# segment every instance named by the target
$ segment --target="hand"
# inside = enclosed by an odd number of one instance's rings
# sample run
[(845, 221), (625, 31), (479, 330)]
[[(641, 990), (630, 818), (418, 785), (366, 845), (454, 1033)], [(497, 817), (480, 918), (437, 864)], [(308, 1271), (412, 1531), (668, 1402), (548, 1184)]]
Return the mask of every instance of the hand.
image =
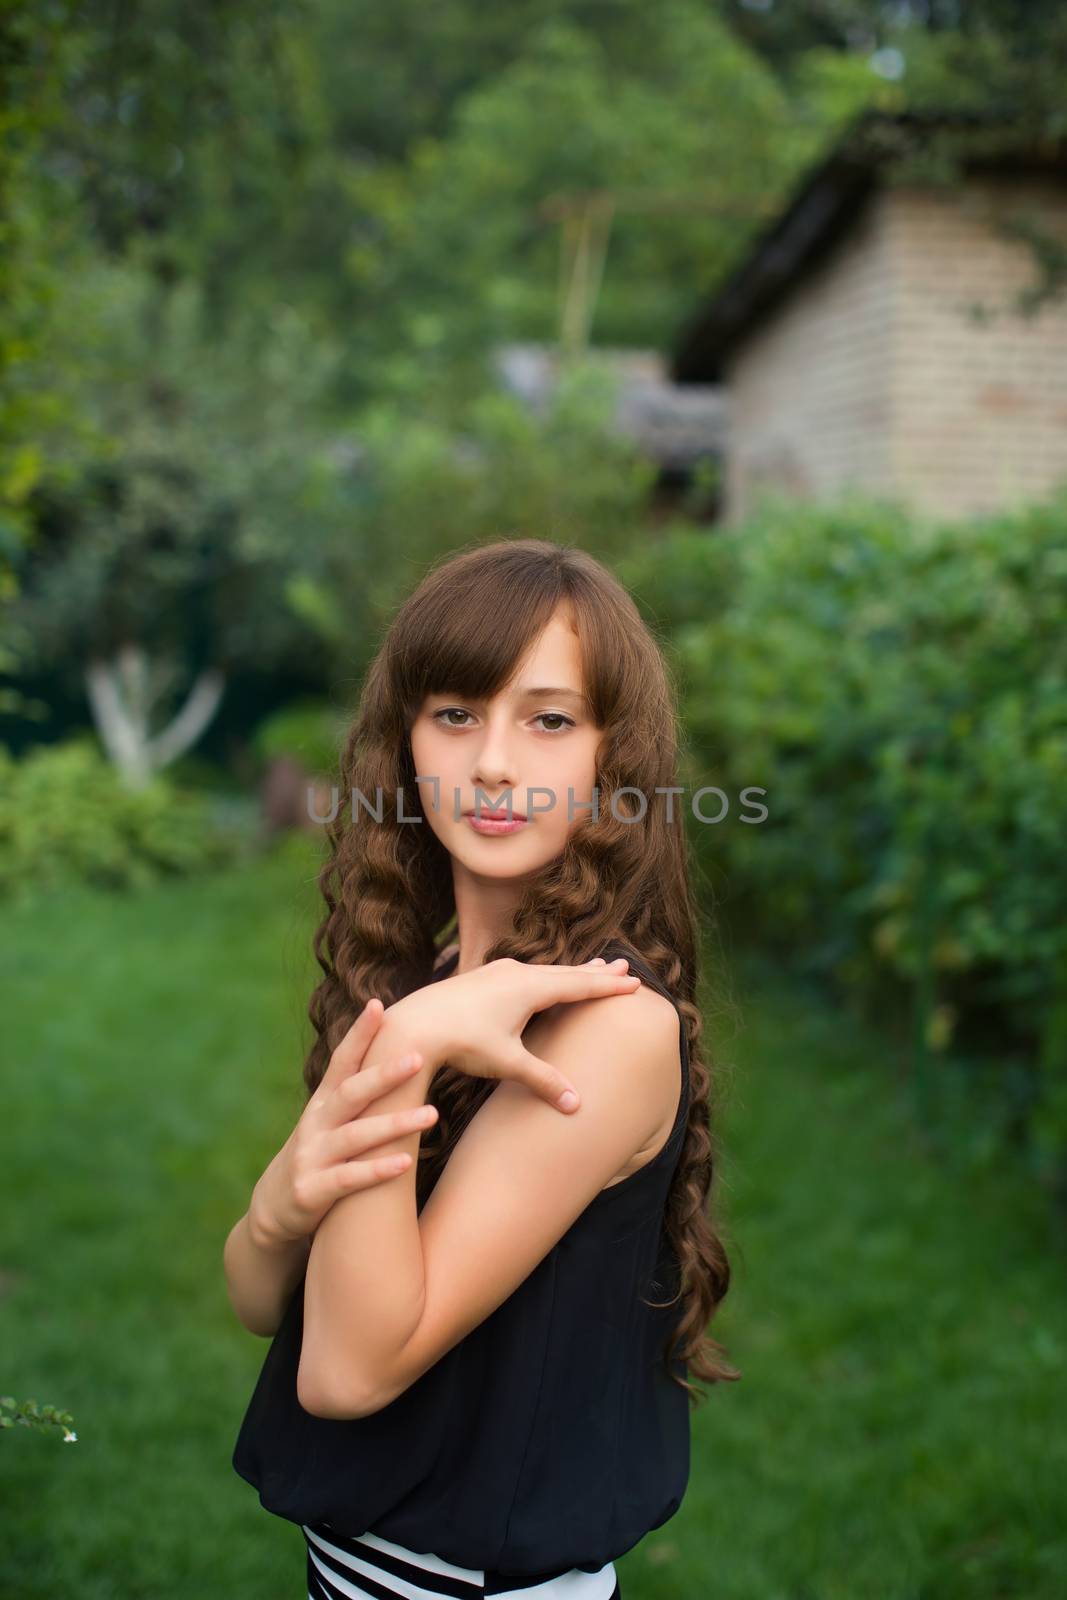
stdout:
[(427, 1052), (474, 1077), (519, 1080), (544, 1099), (565, 1112), (576, 1110), (581, 1100), (575, 1088), (557, 1068), (528, 1051), (522, 1042), (522, 1034), (534, 1013), (558, 1004), (635, 992), (642, 980), (626, 971), (626, 957), (605, 964), (602, 957), (580, 966), (545, 963), (526, 963), (513, 958), (502, 958), (429, 985), (404, 997), (390, 1011), (402, 1010), (406, 1023), (428, 1046)]
[(404, 1171), (412, 1159), (406, 1152), (363, 1159), (369, 1151), (404, 1134), (432, 1126), (438, 1115), (432, 1104), (368, 1117), (367, 1107), (416, 1073), (423, 1062), (417, 1052), (361, 1070), (363, 1060), (382, 1022), (385, 1010), (380, 1000), (372, 998), (335, 1049), (321, 1081), (286, 1142), (257, 1182), (249, 1208), (249, 1226), (252, 1236), (269, 1247), (312, 1235), (336, 1198), (386, 1181)]

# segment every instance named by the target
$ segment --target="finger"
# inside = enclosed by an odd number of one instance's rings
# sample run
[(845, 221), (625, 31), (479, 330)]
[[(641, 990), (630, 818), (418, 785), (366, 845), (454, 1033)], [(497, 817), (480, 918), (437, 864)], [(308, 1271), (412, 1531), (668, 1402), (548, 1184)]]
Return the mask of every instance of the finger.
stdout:
[(351, 1159), (406, 1135), (427, 1130), (438, 1120), (438, 1111), (431, 1103), (399, 1111), (361, 1116), (344, 1124), (329, 1134), (323, 1143), (326, 1154), (331, 1161)]
[(419, 1052), (411, 1051), (398, 1058), (390, 1058), (353, 1073), (338, 1082), (329, 1102), (329, 1118), (336, 1126), (363, 1113), (370, 1104), (388, 1093), (400, 1083), (408, 1081), (420, 1068), (423, 1058)]
[(611, 963), (600, 967), (586, 966), (571, 968), (548, 965), (530, 968), (541, 975), (533, 981), (540, 986), (536, 1005), (538, 1009), (559, 1001), (571, 1001), (611, 994), (633, 992), (642, 983), (638, 975), (620, 970)]
[(596, 985), (591, 992), (610, 991), (615, 984), (635, 981), (640, 982), (638, 975), (621, 969), (613, 964), (608, 964), (597, 968), (587, 967), (572, 969), (562, 969), (572, 983), (576, 982), (581, 986)]
[(628, 957), (617, 957), (608, 962), (601, 956), (577, 965), (562, 963), (518, 963), (529, 971), (567, 973), (587, 973), (592, 968), (604, 971), (616, 972), (628, 966)]
[(331, 1191), (331, 1200), (342, 1194), (355, 1192), (373, 1187), (404, 1172), (411, 1164), (411, 1156), (404, 1152), (389, 1155), (341, 1162), (328, 1170), (328, 1185)]
[(358, 1070), (369, 1046), (380, 1026), (384, 1016), (384, 1006), (379, 998), (371, 997), (361, 1011), (333, 1052), (323, 1077), (332, 1086), (336, 1080)]
[(510, 1076), (524, 1083), (544, 1100), (566, 1114), (572, 1113), (580, 1107), (580, 1097), (574, 1086), (557, 1068), (523, 1048), (520, 1054), (515, 1060)]
[(560, 963), (535, 963), (521, 964), (526, 972), (540, 975), (538, 981), (543, 981), (546, 974), (574, 978), (586, 978), (595, 977), (603, 981), (608, 979), (628, 976), (626, 969), (628, 965), (627, 958), (621, 957), (606, 963), (602, 958), (594, 958), (588, 962), (578, 965), (571, 965)]

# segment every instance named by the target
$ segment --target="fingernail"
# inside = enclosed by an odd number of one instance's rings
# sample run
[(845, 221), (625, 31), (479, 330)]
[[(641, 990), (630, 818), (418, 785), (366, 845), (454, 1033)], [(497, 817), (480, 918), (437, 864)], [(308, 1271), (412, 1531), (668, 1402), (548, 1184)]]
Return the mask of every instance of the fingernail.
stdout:
[(559, 1108), (565, 1111), (570, 1111), (574, 1109), (578, 1106), (578, 1095), (572, 1090), (568, 1090), (563, 1093), (558, 1102)]

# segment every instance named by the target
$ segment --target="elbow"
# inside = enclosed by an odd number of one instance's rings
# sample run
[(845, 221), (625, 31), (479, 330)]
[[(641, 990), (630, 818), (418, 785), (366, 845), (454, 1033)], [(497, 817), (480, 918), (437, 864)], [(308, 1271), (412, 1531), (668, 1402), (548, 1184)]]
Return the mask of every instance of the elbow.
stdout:
[(279, 1324), (277, 1320), (269, 1322), (265, 1319), (258, 1318), (252, 1313), (243, 1308), (231, 1292), (229, 1296), (231, 1308), (237, 1320), (246, 1331), (253, 1335), (263, 1338), (273, 1338), (277, 1330)]
[(322, 1375), (306, 1369), (301, 1361), (297, 1376), (297, 1399), (302, 1409), (315, 1417), (339, 1421), (356, 1420), (373, 1414), (383, 1408), (387, 1401), (368, 1390), (358, 1391), (326, 1381)]
[(259, 1338), (269, 1340), (274, 1338), (278, 1331), (279, 1322), (274, 1320), (267, 1322), (256, 1321), (250, 1318), (246, 1319), (242, 1318), (243, 1324), (250, 1333)]
[(238, 1296), (234, 1294), (232, 1286), (228, 1284), (228, 1296), (231, 1308), (236, 1318), (243, 1328), (251, 1334), (263, 1338), (273, 1338), (277, 1332), (281, 1319), (278, 1315), (269, 1317), (256, 1315), (254, 1311), (243, 1306)]

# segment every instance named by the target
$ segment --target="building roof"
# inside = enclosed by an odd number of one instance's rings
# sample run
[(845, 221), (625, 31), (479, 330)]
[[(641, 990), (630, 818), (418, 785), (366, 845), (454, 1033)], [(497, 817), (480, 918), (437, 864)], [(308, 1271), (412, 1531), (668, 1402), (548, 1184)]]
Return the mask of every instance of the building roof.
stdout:
[[(719, 459), (723, 452), (727, 421), (727, 397), (718, 386), (693, 385), (683, 388), (669, 381), (663, 356), (654, 349), (597, 347), (588, 354), (612, 374), (617, 382), (614, 424), (620, 433), (631, 438), (642, 453), (665, 469), (688, 470), (704, 458)], [(557, 347), (531, 343), (514, 343), (498, 346), (493, 353), (496, 372), (504, 387), (538, 411), (548, 404), (559, 377), (561, 359)]]
[(979, 113), (868, 112), (860, 116), (802, 181), (783, 211), (759, 236), (728, 280), (683, 328), (670, 362), (670, 377), (678, 384), (721, 382), (724, 358), (833, 247), (849, 228), (873, 190), (884, 181), (886, 170), (894, 161), (923, 154), (932, 134), (985, 131), (992, 136), (985, 154), (968, 159), (968, 166), (1067, 171), (1067, 142), (1047, 142), (1039, 148), (996, 118)]

